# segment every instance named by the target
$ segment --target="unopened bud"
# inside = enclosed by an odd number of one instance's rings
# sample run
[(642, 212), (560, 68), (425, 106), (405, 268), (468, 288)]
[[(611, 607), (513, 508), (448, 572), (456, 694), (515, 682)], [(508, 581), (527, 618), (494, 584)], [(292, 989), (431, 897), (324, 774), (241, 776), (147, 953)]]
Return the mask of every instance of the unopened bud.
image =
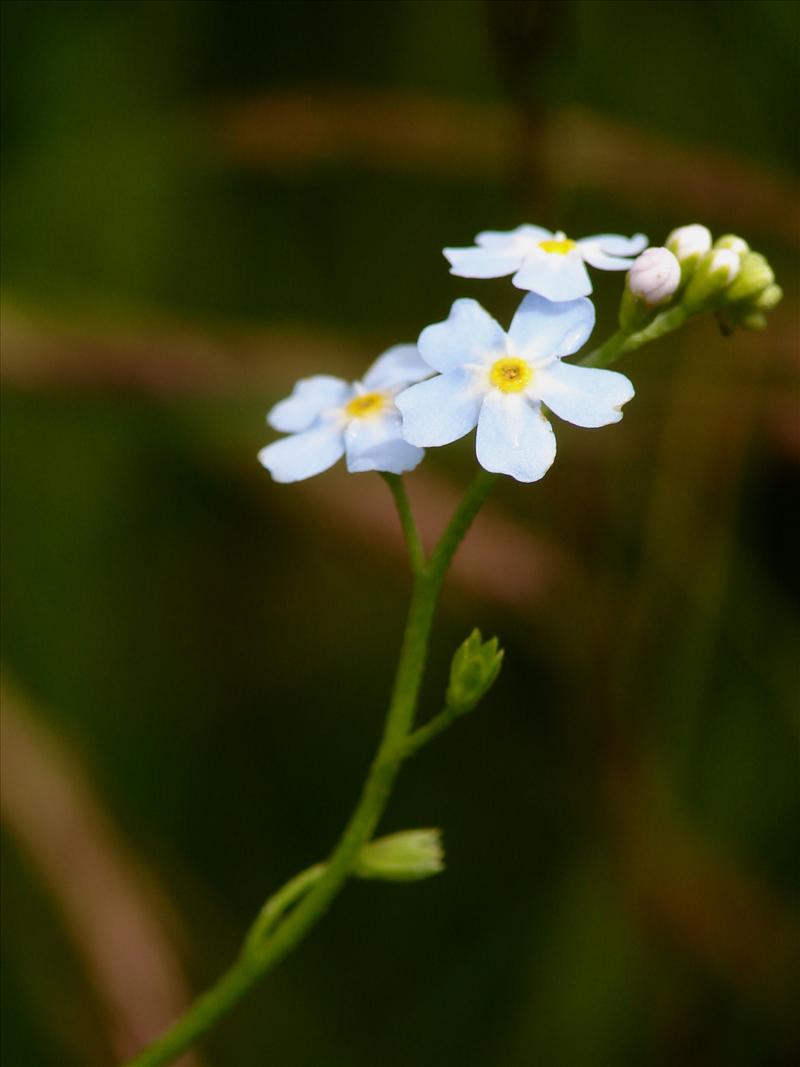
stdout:
[(750, 251), (748, 243), (742, 238), (733, 234), (726, 234), (716, 240), (713, 246), (716, 249), (728, 249), (735, 252), (741, 256)]
[(633, 263), (628, 273), (619, 311), (619, 323), (622, 330), (631, 333), (643, 327), (655, 316), (657, 307), (669, 301), (681, 284), (681, 266), (672, 252), (663, 247), (652, 247), (645, 250)]
[(743, 329), (752, 330), (762, 330), (766, 328), (767, 324), (767, 319), (764, 313), (756, 309), (753, 309), (744, 314), (741, 319), (739, 324)]
[(749, 252), (741, 258), (741, 269), (735, 281), (725, 295), (730, 302), (750, 301), (765, 289), (773, 284), (775, 280), (774, 272), (764, 256), (755, 252)]
[(629, 271), (627, 281), (631, 294), (651, 307), (661, 304), (670, 299), (679, 286), (681, 275), (680, 265), (674, 254), (665, 247), (652, 247), (645, 250), (634, 262)]
[(783, 299), (783, 289), (778, 285), (773, 283), (769, 285), (758, 294), (753, 301), (753, 306), (757, 309), (763, 311), (768, 311), (773, 309)]
[(368, 879), (379, 879), (391, 881), (411, 881), (427, 878), (444, 870), (444, 855), (440, 830), (433, 828), (402, 831), (374, 840), (362, 848), (353, 872), (357, 877)]
[(498, 649), (498, 640), (494, 638), (484, 644), (479, 630), (475, 629), (456, 651), (451, 662), (450, 677), (445, 699), (446, 710), (453, 715), (466, 713), (475, 707), (494, 682), (499, 672), (503, 657), (503, 651)]
[(691, 314), (712, 305), (736, 278), (740, 270), (740, 256), (730, 249), (711, 250), (702, 258), (690, 280), (683, 297), (683, 305)]
[(673, 253), (682, 265), (687, 261), (695, 263), (712, 248), (712, 237), (708, 228), (700, 224), (692, 224), (677, 228), (670, 233), (665, 243), (667, 248)]

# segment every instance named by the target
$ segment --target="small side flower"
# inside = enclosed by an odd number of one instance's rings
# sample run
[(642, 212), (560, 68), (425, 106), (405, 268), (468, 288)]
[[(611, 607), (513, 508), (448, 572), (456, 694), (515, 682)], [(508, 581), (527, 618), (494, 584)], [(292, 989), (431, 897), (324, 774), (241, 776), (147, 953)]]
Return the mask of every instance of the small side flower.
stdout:
[(401, 417), (395, 403), (397, 392), (432, 375), (432, 369), (422, 360), (415, 345), (396, 345), (379, 357), (359, 382), (350, 383), (332, 376), (320, 375), (299, 381), (290, 396), (276, 405), (268, 414), (267, 421), (272, 428), (290, 435), (261, 449), (257, 458), (277, 482), (288, 483), (305, 479), (331, 468), (344, 454), (349, 472), (380, 471), (399, 474), (414, 469), (425, 455), (422, 449), (407, 442), (402, 435)]
[(511, 231), (483, 231), (476, 236), (474, 248), (444, 248), (444, 254), (451, 265), (451, 274), (469, 278), (492, 278), (513, 275), (512, 282), (518, 288), (536, 293), (554, 302), (569, 301), (592, 293), (592, 285), (586, 265), (603, 270), (626, 270), (631, 266), (632, 258), (647, 246), (647, 238), (640, 233), (629, 238), (615, 234), (601, 234), (574, 240), (561, 231), (553, 232), (538, 226), (523, 225)]

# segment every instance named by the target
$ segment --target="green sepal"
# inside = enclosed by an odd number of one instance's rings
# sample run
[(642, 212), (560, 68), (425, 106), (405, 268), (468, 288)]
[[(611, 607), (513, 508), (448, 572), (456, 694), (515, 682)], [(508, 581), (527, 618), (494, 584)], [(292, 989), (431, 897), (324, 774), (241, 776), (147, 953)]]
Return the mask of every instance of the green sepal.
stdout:
[(479, 629), (474, 629), (454, 654), (451, 664), (449, 682), (445, 699), (445, 710), (452, 715), (460, 715), (472, 710), (493, 684), (499, 673), (504, 653), (498, 646), (497, 637), (484, 643)]
[(773, 284), (775, 280), (774, 272), (766, 258), (762, 254), (755, 252), (749, 252), (741, 257), (741, 268), (739, 274), (726, 291), (726, 300), (734, 303), (742, 301), (751, 301), (763, 291)]
[(415, 881), (430, 877), (444, 871), (444, 853), (440, 831), (437, 827), (402, 831), (371, 841), (362, 848), (353, 870), (355, 876), (364, 879), (375, 879), (391, 881)]

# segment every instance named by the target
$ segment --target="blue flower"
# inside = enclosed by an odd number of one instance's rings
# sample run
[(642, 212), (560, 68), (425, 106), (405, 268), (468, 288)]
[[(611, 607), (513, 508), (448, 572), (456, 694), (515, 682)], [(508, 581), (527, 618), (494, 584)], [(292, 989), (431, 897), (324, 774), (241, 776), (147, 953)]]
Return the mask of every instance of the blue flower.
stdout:
[(557, 302), (572, 300), (591, 293), (593, 288), (585, 264), (604, 270), (627, 270), (633, 261), (629, 257), (638, 255), (647, 245), (647, 238), (640, 233), (630, 238), (611, 234), (596, 235), (575, 241), (567, 238), (563, 232), (553, 233), (540, 227), (523, 225), (509, 232), (487, 231), (477, 234), (475, 248), (444, 248), (444, 254), (450, 263), (452, 274), (470, 278), (492, 278), (513, 274), (513, 284), (521, 289), (531, 291)]
[(635, 395), (631, 382), (619, 373), (567, 364), (560, 358), (574, 353), (584, 344), (594, 327), (594, 305), (586, 299), (555, 303), (529, 293), (518, 308), (507, 334), (474, 299), (461, 299), (454, 302), (448, 319), (424, 329), (418, 343), (420, 354), (439, 374), (429, 380), (410, 386), (395, 399), (402, 416), (405, 440), (420, 447), (445, 445), (465, 435), (477, 425), (476, 451), (478, 462), (489, 471), (506, 474), (524, 483), (541, 479), (553, 462), (556, 452), (555, 435), (541, 405), (567, 421), (582, 427), (599, 427), (622, 419), (621, 406)]
[(257, 458), (277, 482), (295, 482), (323, 472), (345, 455), (348, 471), (353, 472), (376, 470), (398, 474), (416, 468), (425, 452), (404, 440), (401, 430), (401, 418), (394, 401), (395, 395), (407, 386), (432, 375), (431, 367), (423, 361), (415, 345), (396, 345), (379, 357), (359, 382), (351, 383), (332, 376), (320, 375), (298, 381), (290, 397), (274, 406), (266, 418), (269, 426), (291, 435), (262, 448)]

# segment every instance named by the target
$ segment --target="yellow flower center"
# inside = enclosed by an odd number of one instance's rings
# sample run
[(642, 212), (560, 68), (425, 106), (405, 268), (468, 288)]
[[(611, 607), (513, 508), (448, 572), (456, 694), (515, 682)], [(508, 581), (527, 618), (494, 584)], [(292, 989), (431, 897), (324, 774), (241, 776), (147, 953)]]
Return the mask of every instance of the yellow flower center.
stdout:
[(517, 357), (505, 357), (498, 360), (492, 365), (489, 376), (492, 385), (507, 393), (512, 392), (521, 392), (530, 382), (534, 372), (528, 363)]
[(560, 239), (547, 239), (539, 242), (539, 246), (544, 252), (561, 255), (567, 254), (576, 247), (576, 242), (565, 237)]
[(382, 410), (385, 405), (386, 398), (383, 393), (375, 392), (358, 395), (349, 401), (345, 409), (347, 415), (351, 417), (361, 418), (376, 414)]

